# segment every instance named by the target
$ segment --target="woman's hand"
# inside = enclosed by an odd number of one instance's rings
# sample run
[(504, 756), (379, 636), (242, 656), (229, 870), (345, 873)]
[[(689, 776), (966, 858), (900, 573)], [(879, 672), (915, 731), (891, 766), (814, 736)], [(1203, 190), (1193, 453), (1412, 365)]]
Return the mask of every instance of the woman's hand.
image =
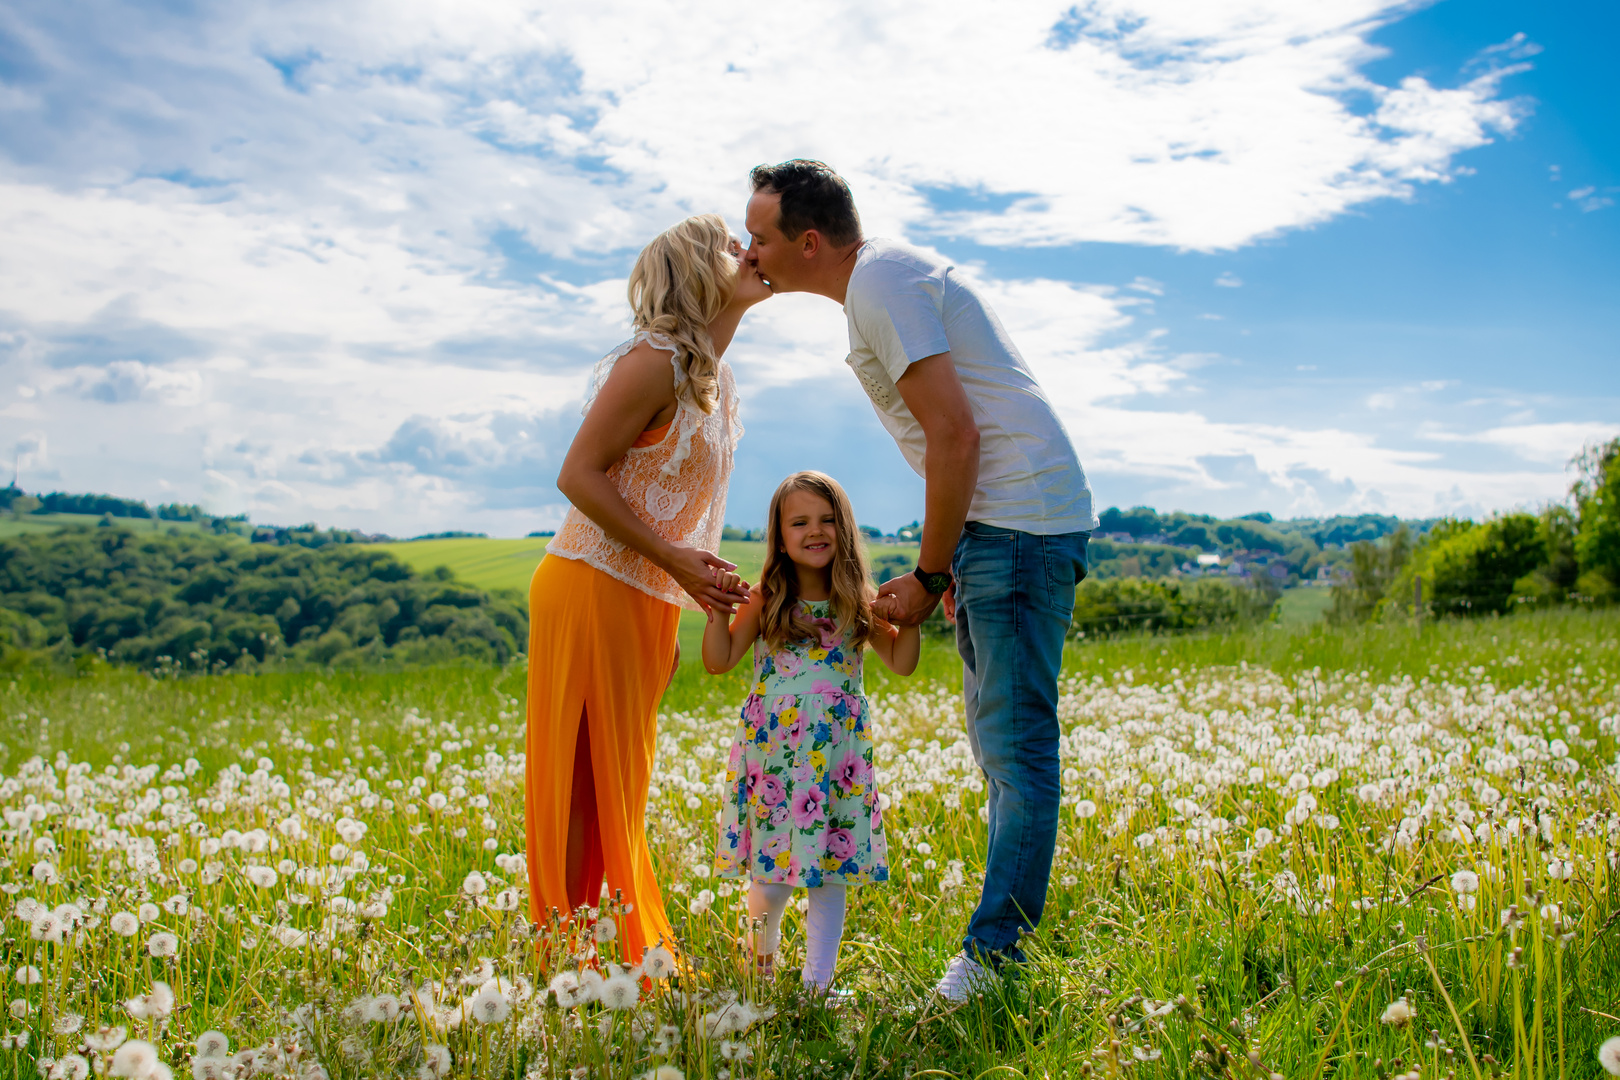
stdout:
[[(729, 616), (734, 614), (737, 605), (746, 602), (748, 595), (748, 584), (731, 572), (737, 569), (735, 565), (710, 552), (676, 544), (665, 553), (664, 568), (684, 591), (712, 614), (716, 611)], [(715, 570), (728, 574), (735, 581), (731, 588), (722, 588), (716, 578)]]

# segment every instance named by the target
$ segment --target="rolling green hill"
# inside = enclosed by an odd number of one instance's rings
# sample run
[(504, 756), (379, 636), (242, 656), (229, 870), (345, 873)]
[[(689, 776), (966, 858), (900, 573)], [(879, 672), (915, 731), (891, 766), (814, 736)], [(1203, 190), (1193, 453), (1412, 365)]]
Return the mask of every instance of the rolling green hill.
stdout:
[[(549, 538), (502, 539), (474, 537), (384, 543), (366, 546), (390, 553), (420, 573), (430, 573), (439, 566), (446, 567), (459, 581), (488, 590), (513, 589), (525, 594)], [(737, 565), (741, 574), (752, 583), (758, 580), (765, 558), (765, 544), (755, 541), (723, 541), (718, 554)], [(917, 545), (871, 545), (870, 555), (875, 574), (881, 581), (915, 564)], [(683, 664), (697, 663), (705, 618), (700, 612), (683, 611), (679, 636)]]
[[(49, 514), (0, 515), (0, 539), (51, 532), (64, 526), (73, 525), (98, 526), (103, 519), (99, 515), (60, 513)], [(120, 528), (140, 533), (163, 532), (173, 529), (189, 534), (204, 533), (213, 534), (207, 522), (121, 518), (113, 519)]]

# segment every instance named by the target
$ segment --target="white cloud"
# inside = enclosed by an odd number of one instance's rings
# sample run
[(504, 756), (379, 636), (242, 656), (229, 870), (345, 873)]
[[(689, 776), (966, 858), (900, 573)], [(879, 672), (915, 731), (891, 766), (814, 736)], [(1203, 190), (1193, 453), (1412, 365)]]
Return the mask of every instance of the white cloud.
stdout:
[(1496, 445), (1510, 450), (1524, 459), (1542, 464), (1564, 466), (1586, 445), (1608, 440), (1620, 435), (1620, 424), (1600, 421), (1570, 421), (1562, 422), (1506, 424), (1471, 433), (1462, 433), (1436, 430), (1425, 433), (1427, 438), (1443, 442), (1470, 442)]
[[(549, 477), (590, 362), (623, 335), (625, 254), (682, 214), (718, 209), (737, 219), (751, 164), (803, 154), (825, 157), (851, 178), (869, 230), (937, 242), (947, 233), (1010, 247), (1101, 241), (1205, 250), (1234, 248), (1456, 175), (1456, 156), (1515, 128), (1523, 107), (1502, 97), (1502, 80), (1533, 45), (1512, 41), (1479, 60), (1483, 72), (1450, 89), (1414, 77), (1386, 88), (1360, 74), (1381, 53), (1368, 36), (1410, 6), (1386, 0), (1256, 0), (1239, 8), (1190, 0), (1001, 4), (989, 19), (981, 6), (902, 2), (765, 8), (643, 3), (464, 5), (355, 0), (218, 6), (180, 13), (110, 4), (92, 21), (48, 5), (6, 15), (37, 78), (0, 98), (0, 392), (5, 422), (37, 432), (74, 486), (220, 502), (219, 508), (403, 530), (454, 526), (520, 530), (557, 512)], [(1171, 356), (1131, 319), (1166, 288), (1142, 276), (1119, 289), (972, 268), (1065, 415), (1107, 435), (1100, 461), (1188, 480), (1217, 473), (1185, 462), (1256, 443), (1259, 466), (1281, 475), (1318, 453), (1325, 469), (1357, 436), (1214, 423), (1192, 413), (1131, 411), (1126, 404), (1185, 389), (1203, 357)], [(752, 399), (845, 378), (843, 317), (827, 301), (784, 296), (753, 316), (730, 357)], [(1180, 466), (1133, 423), (1201, 433), (1209, 447), (1171, 438)], [(771, 447), (774, 416), (749, 414), (756, 446)], [(803, 42), (816, 41), (820, 67), (806, 75)], [(1422, 460), (1395, 457), (1388, 468), (1422, 474)]]
[(1243, 285), (1243, 281), (1229, 271), (1223, 273), (1214, 280), (1213, 284), (1219, 287), (1232, 288), (1238, 288)]

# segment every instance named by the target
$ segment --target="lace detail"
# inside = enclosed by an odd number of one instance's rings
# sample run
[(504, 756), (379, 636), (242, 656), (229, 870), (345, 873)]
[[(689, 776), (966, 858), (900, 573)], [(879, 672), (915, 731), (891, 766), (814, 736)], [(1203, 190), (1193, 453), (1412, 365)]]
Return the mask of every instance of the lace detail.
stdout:
[[(629, 507), (663, 539), (713, 551), (719, 544), (724, 518), (726, 495), (736, 446), (744, 431), (738, 419), (739, 401), (731, 368), (722, 360), (719, 366), (716, 409), (708, 415), (678, 399), (676, 413), (665, 436), (656, 444), (631, 448), (607, 472)], [(698, 608), (669, 575), (630, 548), (610, 538), (578, 509), (571, 506), (562, 526), (547, 548), (547, 554), (580, 560), (652, 596), (689, 609)], [(617, 360), (643, 341), (670, 353), (676, 389), (686, 380), (676, 346), (664, 336), (643, 331), (605, 356), (593, 369), (583, 412), (588, 413)]]

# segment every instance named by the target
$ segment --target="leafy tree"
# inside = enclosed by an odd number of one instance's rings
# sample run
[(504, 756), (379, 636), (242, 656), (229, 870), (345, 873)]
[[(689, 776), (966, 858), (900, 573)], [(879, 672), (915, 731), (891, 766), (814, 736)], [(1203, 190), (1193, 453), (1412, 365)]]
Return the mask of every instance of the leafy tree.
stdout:
[(1333, 603), (1328, 615), (1329, 621), (1340, 624), (1367, 620), (1375, 613), (1380, 602), (1407, 563), (1413, 548), (1412, 534), (1403, 526), (1381, 541), (1358, 541), (1350, 546), (1351, 566), (1348, 580), (1333, 586)]
[(1574, 545), (1579, 575), (1575, 589), (1583, 595), (1603, 600), (1620, 599), (1620, 436), (1607, 442), (1588, 447), (1576, 461), (1581, 474), (1573, 491), (1579, 523)]
[(1545, 563), (1547, 553), (1540, 520), (1528, 513), (1511, 513), (1495, 517), (1481, 525), (1445, 536), (1433, 547), (1426, 562), (1433, 582), (1427, 605), (1437, 614), (1466, 614), (1505, 613), (1511, 605), (1516, 584)]
[(0, 541), (0, 663), (17, 664), (49, 655), (61, 660), (97, 653), (115, 662), (152, 666), (170, 662), (183, 667), (249, 669), (262, 665), (390, 665), (471, 659), (502, 662), (521, 654), (527, 639), (527, 612), (520, 595), (491, 595), (455, 581), (447, 570), (421, 576), (388, 553), (341, 543), (317, 549), (244, 543), (194, 532), (133, 532), (121, 527), (76, 527)]

